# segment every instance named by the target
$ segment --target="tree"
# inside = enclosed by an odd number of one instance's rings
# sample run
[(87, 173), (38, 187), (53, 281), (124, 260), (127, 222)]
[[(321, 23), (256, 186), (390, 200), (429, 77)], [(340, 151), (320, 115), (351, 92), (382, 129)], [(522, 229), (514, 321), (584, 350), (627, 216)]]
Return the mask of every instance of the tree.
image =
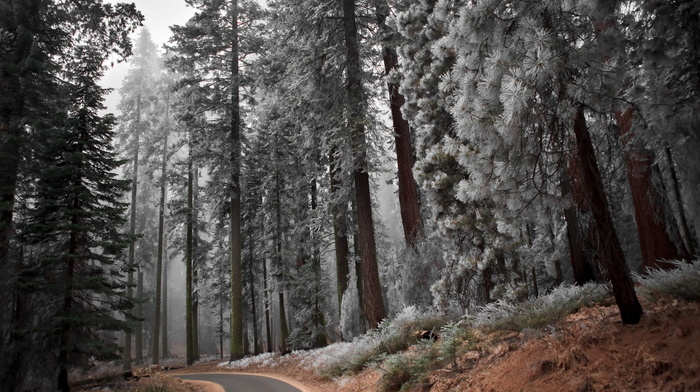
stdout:
[[(155, 86), (158, 62), (156, 45), (152, 41), (149, 30), (143, 27), (136, 42), (133, 64), (123, 82), (120, 92), (122, 97), (119, 106), (122, 112), (122, 120), (120, 127), (121, 145), (132, 156), (131, 173), (132, 182), (129, 227), (130, 235), (135, 235), (138, 205), (138, 197), (139, 171), (142, 167), (144, 157), (147, 161), (151, 156), (141, 156), (145, 143), (141, 139), (147, 137), (147, 132), (154, 121), (154, 113), (150, 110), (153, 102), (151, 92)], [(140, 267), (135, 264), (137, 243), (132, 243), (129, 247), (128, 257), (130, 268), (128, 275), (128, 296), (133, 297), (132, 288), (134, 284), (133, 271), (139, 271)], [(124, 369), (130, 369), (132, 358), (132, 333), (127, 332), (125, 338), (125, 354)], [(141, 335), (140, 319), (133, 320), (138, 325), (135, 329), (138, 336)], [(140, 356), (141, 347), (137, 347), (136, 351), (137, 361)]]
[(655, 154), (649, 150), (635, 137), (635, 133), (632, 129), (634, 112), (630, 109), (622, 111), (618, 111), (615, 116), (620, 135), (620, 141), (622, 145), (633, 202), (643, 260), (642, 270), (661, 268), (671, 268), (672, 264), (667, 263), (662, 260), (689, 260), (690, 256), (683, 243), (666, 194), (658, 166), (654, 169)]
[(403, 116), (401, 111), (405, 101), (404, 97), (399, 90), (399, 83), (391, 78), (396, 77), (392, 73), (398, 69), (398, 57), (394, 45), (397, 40), (396, 33), (391, 31), (386, 24), (386, 20), (389, 16), (390, 8), (385, 0), (375, 0), (375, 10), (378, 25), (382, 39), (382, 54), (385, 70), (385, 74), (389, 80), (387, 82), (390, 109), (395, 139), (395, 148), (397, 157), (398, 173), (398, 188), (400, 208), (405, 241), (409, 246), (414, 247), (417, 238), (422, 232), (422, 223), (417, 185), (413, 176), (414, 156), (412, 138), (408, 121)]
[(35, 197), (36, 203), (23, 229), (23, 238), (29, 243), (41, 249), (35, 263), (23, 271), (24, 276), (37, 276), (24, 284), (42, 284), (54, 306), (44, 328), (48, 327), (47, 338), (56, 340), (59, 391), (69, 391), (67, 372), (70, 365), (89, 355), (113, 356), (117, 350), (116, 344), (99, 339), (99, 330), (119, 331), (128, 329), (127, 323), (112, 316), (111, 311), (126, 312), (131, 305), (124, 291), (125, 286), (118, 261), (127, 244), (134, 241), (132, 236), (119, 233), (126, 205), (118, 200), (129, 188), (129, 181), (117, 179), (114, 171), (124, 162), (118, 160), (110, 144), (113, 137), (114, 118), (110, 116), (101, 117), (96, 113), (105, 107), (101, 104), (105, 90), (95, 84), (102, 74), (102, 62), (106, 54), (94, 48), (94, 42), (87, 40), (84, 44), (75, 48), (75, 59), (80, 65), (68, 73), (71, 102), (61, 126), (48, 129), (51, 136), (38, 155), (45, 164), (45, 169), (39, 174)]
[(354, 0), (343, 0), (343, 23), (345, 35), (346, 55), (346, 76), (348, 105), (347, 110), (348, 116), (347, 121), (350, 134), (353, 153), (355, 159), (353, 173), (357, 207), (358, 225), (358, 239), (362, 269), (361, 275), (364, 292), (362, 308), (366, 319), (371, 328), (376, 328), (381, 321), (386, 317), (386, 312), (380, 286), (377, 259), (369, 179), (367, 156), (367, 146), (364, 125), (363, 113), (365, 100), (362, 90), (361, 70)]
[(162, 283), (163, 282), (164, 260), (167, 258), (165, 246), (165, 210), (167, 185), (168, 141), (170, 122), (170, 97), (169, 92), (166, 92), (165, 107), (165, 116), (164, 121), (161, 125), (163, 129), (163, 136), (161, 160), (161, 175), (159, 187), (160, 195), (160, 199), (158, 221), (158, 248), (155, 282), (154, 315), (154, 320), (151, 347), (152, 364), (158, 364), (160, 360), (160, 353), (161, 306), (164, 297)]
[[(259, 9), (257, 3), (246, 1), (232, 1), (216, 2), (192, 1), (198, 11), (186, 26), (176, 26), (172, 28), (174, 34), (172, 50), (174, 56), (170, 63), (173, 68), (191, 71), (191, 77), (182, 83), (200, 91), (205, 106), (194, 110), (210, 113), (207, 128), (214, 131), (216, 137), (207, 139), (206, 149), (221, 151), (228, 158), (227, 162), (216, 161), (211, 173), (228, 187), (228, 210), (230, 235), (231, 295), (231, 358), (237, 358), (243, 356), (243, 296), (242, 292), (240, 174), (242, 123), (240, 92), (243, 75), (239, 72), (240, 60), (255, 50), (257, 45), (256, 32)], [(246, 27), (239, 35), (239, 26)]]
[[(30, 188), (39, 174), (29, 167), (20, 165), (21, 160), (38, 150), (44, 140), (35, 138), (40, 128), (63, 127), (70, 110), (75, 121), (76, 106), (70, 107), (69, 95), (76, 100), (87, 97), (78, 87), (91, 91), (90, 101), (85, 103), (85, 110), (90, 112), (102, 103), (95, 101), (102, 93), (94, 91), (95, 82), (88, 79), (101, 74), (102, 63), (111, 52), (121, 59), (129, 56), (131, 49), (128, 35), (142, 19), (133, 6), (123, 4), (105, 5), (100, 2), (88, 5), (74, 2), (61, 3), (30, 1), (21, 3), (7, 2), (0, 4), (0, 27), (2, 31), (0, 65), (0, 158), (3, 168), (0, 178), (0, 266), (9, 273), (0, 281), (0, 331), (4, 348), (0, 366), (0, 389), (11, 390), (23, 388), (22, 384), (33, 382), (22, 378), (34, 372), (38, 362), (30, 359), (35, 352), (35, 335), (20, 337), (35, 322), (45, 315), (30, 307), (33, 300), (26, 286), (20, 288), (18, 276), (25, 263), (20, 243), (14, 240), (15, 204), (19, 189), (32, 195)], [(39, 384), (57, 373), (46, 370), (58, 368), (52, 356), (34, 381)], [(55, 300), (64, 293), (49, 292), (36, 295)], [(56, 389), (56, 378), (52, 378), (46, 388)], [(67, 337), (69, 328), (65, 322), (61, 328)], [(94, 50), (89, 52), (84, 46), (87, 41)], [(78, 65), (86, 61), (86, 69), (79, 70)], [(79, 78), (79, 72), (91, 73)], [(100, 127), (112, 121), (106, 118)], [(49, 244), (53, 238), (44, 238)], [(92, 126), (101, 121), (94, 119)]]
[[(549, 213), (552, 209), (566, 207), (566, 201), (560, 198), (561, 164), (569, 150), (569, 141), (574, 140), (576, 165), (587, 209), (592, 211), (594, 238), (606, 243), (598, 253), (618, 291), (616, 295), (625, 322), (634, 323), (641, 311), (626, 271), (625, 260), (615, 236), (613, 223), (604, 193), (582, 105), (600, 105), (604, 87), (597, 91), (593, 79), (605, 74), (604, 70), (582, 65), (600, 57), (605, 48), (597, 47), (591, 17), (577, 18), (568, 13), (580, 4), (564, 5), (551, 3), (486, 1), (477, 4), (425, 3), (411, 7), (396, 19), (407, 24), (430, 14), (436, 27), (425, 35), (433, 38), (430, 56), (438, 58), (417, 81), (431, 87), (438, 97), (416, 97), (420, 120), (435, 112), (434, 105), (449, 113), (455, 123), (450, 127), (427, 126), (422, 162), (417, 164), (427, 178), (425, 182), (437, 196), (436, 209), (444, 231), (456, 236), (456, 240), (468, 253), (455, 263), (455, 268), (466, 276), (452, 285), (450, 276), (445, 278), (445, 288), (464, 290), (464, 282), (480, 281), (474, 294), (478, 302), (493, 300), (506, 274), (496, 272), (509, 264), (514, 267), (523, 263), (519, 255), (532, 254), (526, 245), (541, 242), (522, 233), (532, 233), (549, 236), (545, 230), (531, 231), (528, 227), (557, 226), (556, 219), (562, 215)], [(590, 80), (595, 93), (580, 90), (581, 79)], [(416, 77), (409, 73), (406, 82), (416, 83)], [(577, 45), (586, 42), (585, 50), (579, 50)]]

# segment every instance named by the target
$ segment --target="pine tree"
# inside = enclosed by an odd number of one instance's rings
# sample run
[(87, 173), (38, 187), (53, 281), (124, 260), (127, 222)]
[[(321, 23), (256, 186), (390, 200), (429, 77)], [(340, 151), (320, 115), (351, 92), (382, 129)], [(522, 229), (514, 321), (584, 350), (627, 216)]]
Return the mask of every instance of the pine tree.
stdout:
[(117, 179), (114, 171), (124, 163), (118, 160), (111, 146), (115, 119), (111, 116), (100, 117), (97, 112), (104, 108), (102, 104), (104, 90), (95, 84), (102, 74), (101, 62), (106, 54), (95, 51), (87, 41), (84, 46), (76, 48), (76, 59), (83, 64), (69, 74), (71, 103), (60, 126), (48, 129), (50, 136), (38, 156), (45, 164), (45, 169), (40, 172), (36, 189), (36, 203), (23, 230), (23, 237), (29, 244), (45, 249), (40, 252), (35, 263), (24, 274), (39, 270), (45, 292), (50, 293), (55, 305), (45, 325), (49, 327), (47, 334), (57, 341), (58, 390), (68, 391), (67, 370), (76, 361), (89, 355), (106, 356), (114, 355), (117, 349), (114, 343), (100, 340), (98, 332), (102, 330), (118, 331), (128, 329), (128, 324), (115, 318), (111, 311), (126, 312), (131, 305), (124, 291), (125, 286), (118, 261), (124, 249), (133, 241), (132, 237), (119, 233), (126, 205), (118, 200), (128, 191), (129, 181)]
[[(82, 92), (76, 92), (78, 86), (91, 91), (91, 101), (85, 103), (86, 111), (96, 110), (99, 93), (94, 92), (94, 81), (88, 80), (101, 74), (102, 63), (110, 52), (122, 59), (130, 54), (131, 47), (127, 36), (142, 19), (133, 6), (124, 4), (106, 5), (99, 2), (89, 5), (73, 2), (62, 3), (29, 1), (4, 3), (0, 5), (0, 27), (2, 31), (0, 65), (0, 141), (0, 158), (3, 168), (0, 178), (0, 266), (9, 273), (0, 281), (0, 332), (4, 349), (0, 365), (0, 389), (6, 390), (42, 388), (56, 389), (53, 370), (57, 367), (54, 356), (46, 357), (46, 361), (36, 360), (37, 336), (18, 332), (28, 330), (45, 315), (31, 308), (31, 303), (40, 297), (53, 301), (65, 293), (37, 292), (33, 295), (24, 287), (9, 283), (22, 281), (12, 277), (31, 266), (20, 248), (13, 248), (14, 241), (15, 203), (19, 191), (26, 192), (26, 201), (34, 192), (34, 183), (38, 175), (33, 169), (41, 165), (20, 166), (20, 160), (38, 152), (44, 141), (39, 131), (49, 127), (63, 128), (71, 110), (74, 122), (77, 107), (69, 108), (69, 96), (77, 100), (79, 96), (88, 97)], [(91, 76), (78, 79), (79, 72), (89, 72)], [(86, 51), (84, 46), (88, 41), (94, 51)], [(25, 215), (16, 223), (24, 225)], [(78, 66), (84, 62), (86, 68), (79, 70)], [(39, 373), (37, 366), (43, 368)]]
[[(199, 90), (206, 101), (212, 105), (207, 108), (212, 114), (212, 119), (207, 126), (216, 129), (216, 138), (209, 139), (207, 147), (213, 150), (219, 150), (228, 157), (228, 162), (215, 162), (214, 175), (222, 175), (228, 172), (228, 178), (217, 177), (228, 185), (228, 190), (231, 248), (231, 357), (236, 358), (243, 356), (243, 308), (241, 254), (240, 173), (242, 121), (240, 98), (240, 89), (242, 76), (239, 72), (239, 60), (255, 48), (255, 25), (259, 7), (256, 3), (232, 1), (214, 3), (201, 1), (191, 2), (199, 10), (186, 26), (176, 26), (172, 28), (174, 33), (172, 52), (174, 56), (170, 63), (176, 69), (192, 71), (190, 79), (182, 83)], [(239, 25), (245, 25), (247, 29), (239, 35)], [(221, 170), (226, 165), (226, 171)]]
[[(154, 120), (152, 109), (151, 91), (155, 86), (157, 67), (157, 49), (151, 38), (150, 33), (146, 28), (142, 28), (136, 44), (133, 62), (120, 90), (121, 98), (119, 106), (122, 113), (119, 133), (125, 154), (130, 155), (132, 162), (130, 168), (132, 181), (129, 231), (131, 235), (136, 235), (136, 225), (137, 215), (144, 213), (137, 211), (144, 206), (138, 206), (139, 182), (139, 171), (143, 169), (143, 161), (151, 158), (143, 151), (148, 132), (152, 131), (151, 126)], [(132, 243), (129, 248), (128, 261), (130, 268), (128, 276), (128, 296), (132, 299), (134, 282), (133, 272), (140, 270), (136, 263), (136, 243)], [(130, 369), (132, 358), (132, 334), (128, 331), (125, 337), (125, 354), (124, 369)], [(140, 319), (135, 319), (137, 335), (141, 333)], [(137, 350), (136, 357), (140, 355)]]

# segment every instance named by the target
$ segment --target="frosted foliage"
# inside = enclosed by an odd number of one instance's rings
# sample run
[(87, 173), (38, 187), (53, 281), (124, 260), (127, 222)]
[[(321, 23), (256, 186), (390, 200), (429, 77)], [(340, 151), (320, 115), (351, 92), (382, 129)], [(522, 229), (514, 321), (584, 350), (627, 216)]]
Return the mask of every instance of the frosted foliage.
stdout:
[[(549, 294), (521, 303), (500, 300), (482, 307), (472, 316), (474, 324), (483, 327), (492, 327), (498, 323), (506, 323), (510, 320), (515, 320), (524, 317), (535, 319), (551, 315), (566, 314), (580, 306), (593, 304), (610, 296), (606, 286), (595, 283), (589, 283), (582, 286), (563, 284), (553, 289)], [(512, 322), (517, 324), (517, 320)]]
[(351, 273), (348, 283), (348, 287), (343, 295), (341, 303), (341, 311), (339, 325), (345, 339), (352, 339), (358, 336), (364, 332), (364, 327), (362, 324), (364, 319), (359, 304), (360, 302), (357, 287), (357, 280), (355, 274)]
[(634, 279), (639, 282), (641, 287), (641, 291), (644, 295), (653, 299), (664, 296), (670, 296), (694, 301), (700, 299), (700, 260), (696, 260), (691, 263), (683, 261), (670, 261), (675, 268), (663, 270), (653, 270), (647, 271), (647, 275), (643, 276), (636, 275)]
[(241, 369), (246, 368), (252, 366), (264, 366), (271, 367), (276, 365), (276, 353), (264, 353), (256, 356), (247, 357), (240, 360), (229, 362), (223, 362), (218, 365), (220, 367), (232, 369)]
[(413, 248), (407, 246), (397, 250), (382, 274), (386, 277), (382, 280), (387, 287), (386, 292), (387, 301), (389, 301), (389, 309), (395, 311), (412, 305), (421, 309), (432, 308), (433, 298), (429, 288), (439, 277), (443, 263), (441, 251), (441, 244), (430, 239), (420, 239)]

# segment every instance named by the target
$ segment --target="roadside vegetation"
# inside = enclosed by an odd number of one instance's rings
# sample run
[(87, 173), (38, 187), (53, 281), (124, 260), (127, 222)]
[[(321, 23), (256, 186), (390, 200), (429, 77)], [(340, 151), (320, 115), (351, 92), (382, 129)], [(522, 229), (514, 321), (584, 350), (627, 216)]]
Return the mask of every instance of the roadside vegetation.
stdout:
[[(522, 332), (534, 337), (557, 332), (557, 322), (584, 307), (606, 306), (614, 304), (609, 285), (590, 283), (580, 286), (563, 284), (545, 295), (520, 302), (497, 301), (459, 319), (450, 319), (435, 313), (425, 312), (413, 307), (407, 307), (392, 320), (382, 322), (378, 328), (350, 342), (339, 343), (315, 350), (294, 352), (290, 356), (325, 377), (337, 379), (353, 376), (369, 366), (383, 372), (382, 385), (383, 391), (403, 391), (418, 387), (427, 382), (431, 373), (437, 369), (448, 368), (459, 371), (457, 359), (471, 352), (484, 353), (493, 343), (491, 336), (512, 332)], [(637, 289), (644, 300), (652, 304), (662, 300), (675, 299), (694, 301), (700, 300), (700, 263), (673, 262), (677, 268), (670, 270), (653, 270), (642, 276), (636, 276)], [(221, 366), (239, 368), (269, 363), (273, 360), (272, 354), (264, 354)]]

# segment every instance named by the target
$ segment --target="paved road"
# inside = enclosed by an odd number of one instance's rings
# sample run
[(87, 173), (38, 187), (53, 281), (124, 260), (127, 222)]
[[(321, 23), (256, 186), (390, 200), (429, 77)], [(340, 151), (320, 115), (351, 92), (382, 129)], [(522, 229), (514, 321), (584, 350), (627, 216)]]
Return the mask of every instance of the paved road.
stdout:
[(196, 380), (216, 383), (222, 386), (226, 392), (301, 392), (300, 390), (279, 380), (268, 377), (244, 374), (220, 374), (200, 374), (180, 375), (174, 376), (184, 380)]

